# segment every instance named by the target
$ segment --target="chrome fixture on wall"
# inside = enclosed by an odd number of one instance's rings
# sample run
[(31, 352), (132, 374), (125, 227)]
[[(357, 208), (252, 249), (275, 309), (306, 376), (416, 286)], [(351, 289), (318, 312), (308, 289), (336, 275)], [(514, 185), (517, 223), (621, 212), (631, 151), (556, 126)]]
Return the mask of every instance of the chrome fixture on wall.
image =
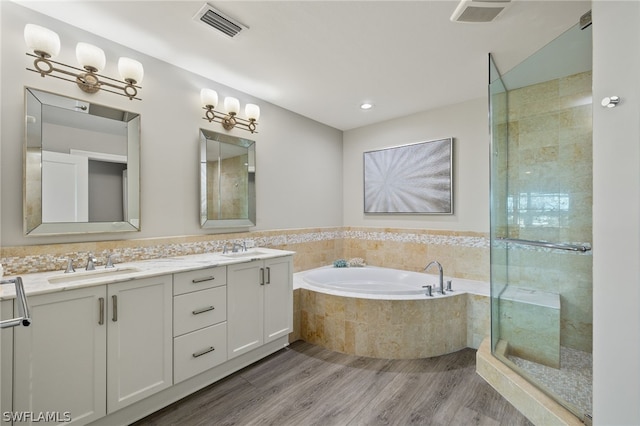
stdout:
[(204, 119), (206, 119), (210, 122), (217, 122), (221, 123), (225, 130), (230, 130), (237, 126), (252, 133), (257, 133), (256, 128), (260, 113), (260, 109), (258, 105), (252, 104), (246, 104), (245, 111), (246, 119), (237, 116), (240, 109), (240, 104), (237, 98), (229, 97), (225, 97), (224, 104), (225, 113), (220, 112), (215, 110), (218, 103), (218, 95), (216, 91), (209, 89), (201, 89), (201, 100), (203, 107), (206, 110)]
[(602, 99), (601, 104), (604, 107), (609, 108), (613, 108), (617, 106), (620, 102), (620, 98), (617, 96), (609, 96), (611, 97), (606, 97)]
[(42, 77), (49, 76), (76, 83), (80, 89), (87, 93), (95, 93), (101, 90), (125, 96), (131, 100), (135, 99), (140, 100), (137, 96), (139, 85), (142, 80), (144, 72), (142, 64), (135, 60), (124, 57), (119, 58), (118, 68), (122, 81), (113, 78), (98, 74), (104, 68), (106, 61), (104, 51), (98, 47), (87, 43), (78, 43), (76, 47), (76, 57), (82, 68), (78, 68), (51, 60), (60, 52), (60, 40), (58, 34), (46, 28), (32, 24), (27, 24), (24, 29), (24, 36), (27, 47), (34, 53), (27, 53), (28, 56), (34, 57), (34, 69), (27, 68), (27, 70), (39, 73)]

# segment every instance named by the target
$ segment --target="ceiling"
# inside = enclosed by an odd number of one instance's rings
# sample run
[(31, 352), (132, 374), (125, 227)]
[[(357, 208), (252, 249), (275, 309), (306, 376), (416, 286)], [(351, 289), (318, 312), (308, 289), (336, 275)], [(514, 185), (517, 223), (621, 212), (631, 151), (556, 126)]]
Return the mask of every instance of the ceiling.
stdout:
[[(508, 8), (491, 23), (453, 23), (449, 19), (459, 1), (308, 1), (209, 1), (217, 10), (249, 27), (234, 38), (226, 37), (192, 18), (206, 2), (200, 1), (16, 1), (24, 6), (274, 104), (338, 129), (347, 130), (441, 106), (486, 96), (487, 54), (492, 53), (501, 72), (505, 72), (578, 22), (581, 15), (590, 9), (590, 1), (551, 1), (513, 0)], [(365, 101), (375, 106), (366, 112), (358, 107)]]

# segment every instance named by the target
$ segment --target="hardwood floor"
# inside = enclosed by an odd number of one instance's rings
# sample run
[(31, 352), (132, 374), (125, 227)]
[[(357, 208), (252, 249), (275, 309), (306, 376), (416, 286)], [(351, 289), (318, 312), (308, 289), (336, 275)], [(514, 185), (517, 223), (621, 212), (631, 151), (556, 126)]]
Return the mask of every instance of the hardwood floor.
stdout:
[(135, 423), (134, 426), (161, 425), (195, 426), (200, 425), (399, 425), (530, 425), (532, 424), (475, 373), (475, 350), (467, 349), (441, 357), (413, 360), (388, 360), (359, 357), (333, 352), (299, 340), (289, 347)]

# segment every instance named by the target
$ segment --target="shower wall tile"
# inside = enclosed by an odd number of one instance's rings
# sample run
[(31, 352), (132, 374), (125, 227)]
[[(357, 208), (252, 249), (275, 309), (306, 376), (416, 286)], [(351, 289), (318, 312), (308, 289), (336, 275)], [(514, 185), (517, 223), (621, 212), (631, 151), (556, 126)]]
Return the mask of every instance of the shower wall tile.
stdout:
[[(508, 164), (503, 162), (499, 174), (508, 180), (508, 192), (502, 187), (500, 194), (511, 199), (515, 210), (496, 229), (514, 238), (572, 243), (592, 243), (592, 103), (591, 72), (585, 72), (510, 91), (508, 95)], [(509, 284), (535, 290), (553, 292), (561, 295), (561, 344), (578, 350), (592, 351), (592, 329), (591, 253), (581, 254), (518, 246), (511, 246), (508, 252)], [(525, 202), (540, 197), (557, 197), (563, 201), (536, 211), (536, 206), (527, 206)]]

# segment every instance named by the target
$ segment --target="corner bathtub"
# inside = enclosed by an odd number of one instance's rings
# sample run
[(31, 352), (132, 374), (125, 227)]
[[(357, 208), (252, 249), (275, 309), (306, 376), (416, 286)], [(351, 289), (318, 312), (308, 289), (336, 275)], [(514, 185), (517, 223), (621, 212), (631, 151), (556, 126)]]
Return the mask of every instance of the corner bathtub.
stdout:
[(436, 289), (438, 282), (438, 275), (367, 266), (347, 268), (324, 267), (294, 274), (294, 288), (299, 288), (300, 322), (300, 337), (304, 340), (340, 352), (361, 356), (392, 359), (403, 359), (433, 357), (457, 351), (468, 346), (477, 347), (489, 330), (489, 284), (471, 280), (453, 279), (453, 291), (443, 295), (426, 296), (422, 286), (430, 284)]

